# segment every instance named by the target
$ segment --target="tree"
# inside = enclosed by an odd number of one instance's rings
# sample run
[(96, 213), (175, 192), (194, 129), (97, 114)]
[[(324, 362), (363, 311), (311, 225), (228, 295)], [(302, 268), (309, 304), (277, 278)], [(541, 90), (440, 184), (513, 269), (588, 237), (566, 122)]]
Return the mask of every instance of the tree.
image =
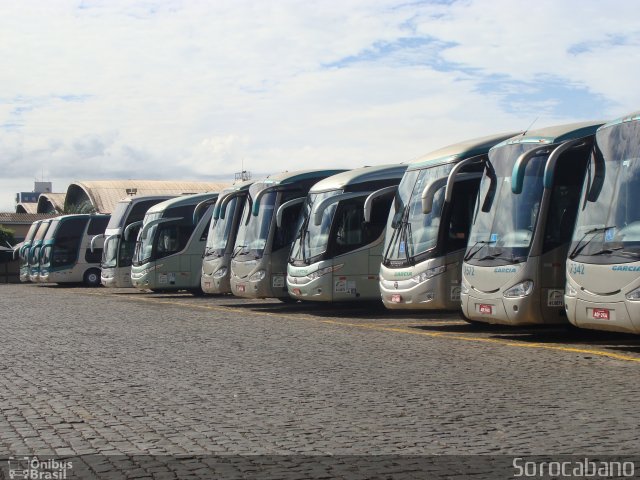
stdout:
[(14, 234), (16, 233), (12, 230), (2, 226), (0, 226), (0, 245), (3, 246), (7, 246), (7, 244), (12, 245), (12, 246), (16, 243)]
[(79, 204), (73, 204), (69, 205), (65, 203), (64, 209), (58, 209), (58, 213), (63, 215), (72, 214), (91, 214), (96, 213), (96, 209), (88, 200)]

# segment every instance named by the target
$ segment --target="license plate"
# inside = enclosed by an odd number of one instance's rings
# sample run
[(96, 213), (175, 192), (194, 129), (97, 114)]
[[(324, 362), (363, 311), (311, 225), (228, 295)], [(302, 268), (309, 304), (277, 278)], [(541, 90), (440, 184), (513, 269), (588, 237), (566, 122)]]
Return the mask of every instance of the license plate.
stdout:
[(493, 312), (493, 310), (492, 305), (486, 304), (480, 304), (479, 307), (479, 313), (483, 314), (487, 314), (491, 315)]
[(605, 320), (609, 320), (610, 318), (610, 311), (607, 309), (594, 308), (593, 311), (593, 318), (596, 319)]
[(401, 295), (399, 294), (392, 294), (391, 297), (391, 302), (396, 303), (400, 303), (402, 299)]
[(237, 288), (238, 292), (243, 293), (245, 292), (245, 285), (241, 284), (240, 284), (236, 286), (238, 287)]

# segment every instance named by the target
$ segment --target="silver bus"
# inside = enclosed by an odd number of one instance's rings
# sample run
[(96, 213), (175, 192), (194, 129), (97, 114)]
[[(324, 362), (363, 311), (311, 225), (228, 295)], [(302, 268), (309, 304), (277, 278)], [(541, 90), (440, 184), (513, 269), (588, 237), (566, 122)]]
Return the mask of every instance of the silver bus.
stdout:
[(211, 217), (219, 193), (209, 193), (190, 195), (175, 198), (156, 204), (148, 209), (137, 237), (131, 269), (132, 285), (139, 289), (157, 291), (186, 290), (196, 295), (201, 294), (200, 277), (202, 260)]
[(379, 287), (384, 305), (390, 309), (459, 309), (461, 266), (480, 180), (489, 149), (498, 143), (514, 135), (511, 133), (491, 136), (465, 141), (436, 150), (410, 163), (400, 184), (388, 219), (380, 275)]
[[(287, 287), (291, 297), (300, 300), (325, 301), (380, 300), (378, 280), (386, 220), (398, 185), (407, 167), (401, 164), (359, 168), (329, 177), (315, 184), (311, 189), (304, 203), (295, 240), (291, 250), (287, 271)], [(279, 224), (280, 211), (276, 213)]]
[(128, 197), (118, 202), (104, 233), (104, 245), (101, 266), (101, 284), (106, 287), (131, 287), (131, 266), (137, 235), (146, 211), (152, 206), (174, 197), (174, 195), (159, 195), (155, 196)]
[(29, 282), (29, 264), (28, 260), (30, 249), (37, 231), (42, 221), (38, 220), (33, 222), (28, 231), (22, 244), (17, 251), (20, 264), (20, 270), (19, 277), (21, 282)]
[[(231, 290), (234, 295), (251, 298), (278, 298), (284, 301), (292, 300), (287, 291), (286, 280), (287, 262), (290, 250), (295, 237), (297, 223), (302, 205), (311, 187), (320, 180), (344, 170), (309, 170), (281, 173), (253, 183), (249, 189), (249, 195), (245, 204), (231, 262)], [(276, 224), (276, 214), (279, 210), (280, 228)]]
[(102, 238), (111, 215), (91, 214), (77, 214), (75, 215), (64, 215), (53, 219), (44, 238), (40, 260), (39, 283), (83, 283), (88, 286), (95, 287), (100, 286), (100, 265), (102, 254), (101, 240), (98, 248), (91, 248), (94, 237)]
[(215, 205), (202, 263), (201, 288), (205, 294), (226, 294), (231, 293), (230, 276), (230, 268), (231, 258), (240, 222), (240, 219), (252, 181), (246, 181), (223, 190), (220, 194)]
[(593, 329), (640, 333), (640, 111), (602, 126), (596, 133), (596, 138), (583, 188), (571, 249), (566, 265), (567, 280), (564, 299), (568, 319), (575, 326)]
[(596, 130), (604, 122), (584, 122), (544, 128), (518, 135), (492, 148), (489, 152), (476, 204), (467, 250), (464, 257), (461, 296), (463, 315), (471, 322), (510, 324), (563, 323), (567, 321), (564, 309), (565, 264), (579, 203), (580, 192)]

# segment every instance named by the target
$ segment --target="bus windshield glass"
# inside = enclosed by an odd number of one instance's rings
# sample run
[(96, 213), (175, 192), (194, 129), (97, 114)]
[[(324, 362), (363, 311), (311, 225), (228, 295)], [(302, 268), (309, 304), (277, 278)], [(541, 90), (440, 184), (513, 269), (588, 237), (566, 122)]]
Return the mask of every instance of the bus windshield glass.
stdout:
[(513, 167), (517, 159), (525, 152), (540, 145), (518, 143), (504, 146), (490, 151), (489, 160), (495, 172), (495, 192), (488, 212), (483, 212), (481, 208), (489, 193), (492, 181), (487, 168), (481, 182), (465, 258), (468, 263), (484, 265), (500, 265), (518, 263), (528, 256), (535, 230), (543, 191), (543, 175), (549, 151), (533, 156), (526, 165), (523, 186), (520, 194), (513, 194), (511, 184)]
[[(640, 122), (634, 121), (608, 128), (598, 132), (596, 136), (597, 144), (594, 148), (587, 173), (569, 257), (589, 263), (622, 263), (640, 260), (640, 162), (638, 144), (640, 137)], [(603, 167), (604, 177), (595, 201), (588, 201), (587, 196), (592, 186), (597, 183), (595, 177), (597, 169)]]
[[(154, 225), (148, 229), (144, 237), (139, 236), (135, 249), (133, 264), (141, 265), (150, 261), (151, 260), (154, 238), (158, 225)], [(162, 218), (163, 212), (147, 213), (144, 218), (143, 226), (154, 220)]]
[(304, 203), (297, 230), (296, 238), (292, 247), (290, 261), (294, 263), (302, 262), (307, 264), (319, 261), (327, 249), (328, 245), (330, 232), (338, 202), (331, 203), (322, 213), (321, 225), (316, 225), (312, 217), (313, 207), (326, 199), (342, 194), (343, 190), (337, 189), (319, 193), (310, 193), (307, 197)]
[(43, 222), (40, 226), (34, 238), (34, 241), (39, 241), (52, 238), (58, 224), (60, 220), (56, 219), (49, 222)]
[(395, 199), (388, 218), (385, 237), (384, 254), (383, 262), (388, 265), (390, 260), (395, 264), (399, 262), (403, 264), (409, 262), (436, 247), (440, 221), (444, 199), (445, 185), (436, 191), (433, 200), (432, 211), (428, 214), (424, 214), (422, 208), (422, 194), (429, 181), (448, 176), (454, 164), (450, 163), (434, 167), (417, 170), (407, 171), (400, 182)]
[(237, 237), (236, 244), (236, 255), (250, 255), (256, 258), (262, 258), (269, 236), (271, 223), (274, 211), (277, 195), (277, 191), (271, 191), (263, 194), (259, 200), (259, 206), (258, 215), (254, 216), (252, 212), (253, 204), (253, 199), (257, 197), (252, 190), (256, 183), (250, 187), (251, 198), (245, 204)]
[(218, 217), (211, 226), (210, 232), (207, 238), (205, 257), (220, 257), (224, 254), (234, 221), (235, 214), (237, 209), (241, 208), (245, 198), (244, 194), (243, 196), (235, 196), (228, 202), (224, 208), (224, 218)]
[(122, 201), (117, 203), (114, 211), (112, 214), (106, 229), (114, 229), (122, 227), (127, 213), (131, 205), (132, 205), (130, 201), (124, 202)]

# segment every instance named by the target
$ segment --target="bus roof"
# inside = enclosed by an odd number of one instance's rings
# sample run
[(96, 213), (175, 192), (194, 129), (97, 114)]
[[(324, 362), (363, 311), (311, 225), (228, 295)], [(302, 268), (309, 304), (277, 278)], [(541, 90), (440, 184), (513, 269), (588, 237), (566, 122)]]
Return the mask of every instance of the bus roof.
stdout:
[(308, 180), (321, 177), (322, 178), (346, 171), (343, 169), (318, 169), (316, 170), (302, 170), (290, 172), (286, 171), (281, 173), (269, 176), (253, 183), (263, 183), (266, 188), (269, 184), (276, 185), (286, 185), (295, 183), (299, 181)]
[(130, 196), (122, 199), (117, 202), (119, 204), (123, 204), (127, 203), (132, 204), (150, 200), (167, 200), (176, 196), (175, 194), (160, 194), (158, 195), (134, 196)]
[(627, 115), (623, 117), (618, 118), (607, 123), (601, 126), (598, 130), (602, 130), (608, 128), (624, 123), (640, 120), (640, 111), (636, 111)]
[(548, 144), (560, 143), (565, 141), (579, 138), (595, 134), (596, 130), (605, 123), (602, 121), (589, 121), (585, 122), (581, 122), (551, 126), (525, 132), (508, 139), (500, 143), (492, 148), (499, 148), (508, 145), (525, 143)]
[(399, 182), (407, 168), (408, 164), (395, 164), (392, 165), (368, 166), (342, 172), (321, 180), (312, 187), (310, 191), (314, 193), (333, 190), (341, 189), (348, 185), (392, 179), (396, 178)]
[(199, 204), (201, 202), (214, 198), (218, 195), (217, 191), (197, 194), (180, 196), (159, 203), (151, 207), (147, 210), (147, 214), (152, 213), (157, 213), (162, 212), (169, 208), (173, 207), (195, 205)]
[(94, 213), (92, 214), (72, 214), (62, 215), (54, 218), (53, 220), (57, 220), (62, 221), (72, 218), (85, 218), (106, 217), (110, 217), (110, 214), (102, 214)]
[(494, 146), (514, 136), (516, 132), (509, 132), (471, 139), (444, 147), (427, 154), (409, 163), (408, 170), (413, 170), (427, 168), (445, 163), (456, 162), (463, 159), (486, 153)]
[(234, 184), (222, 190), (219, 195), (221, 198), (232, 193), (237, 192), (244, 191), (248, 191), (250, 186), (256, 182), (253, 180), (249, 180)]

